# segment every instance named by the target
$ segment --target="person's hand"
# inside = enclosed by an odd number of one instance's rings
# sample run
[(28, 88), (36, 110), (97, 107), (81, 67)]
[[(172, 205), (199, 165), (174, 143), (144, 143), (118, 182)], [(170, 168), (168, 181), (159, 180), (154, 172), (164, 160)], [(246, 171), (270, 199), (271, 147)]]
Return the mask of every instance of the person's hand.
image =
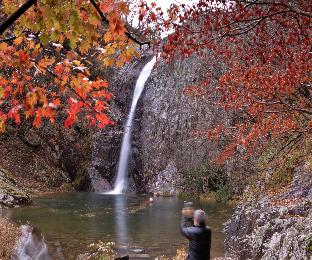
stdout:
[(183, 208), (182, 211), (182, 215), (185, 217), (189, 218), (193, 218), (194, 213), (195, 209), (192, 207), (185, 207), (187, 208)]

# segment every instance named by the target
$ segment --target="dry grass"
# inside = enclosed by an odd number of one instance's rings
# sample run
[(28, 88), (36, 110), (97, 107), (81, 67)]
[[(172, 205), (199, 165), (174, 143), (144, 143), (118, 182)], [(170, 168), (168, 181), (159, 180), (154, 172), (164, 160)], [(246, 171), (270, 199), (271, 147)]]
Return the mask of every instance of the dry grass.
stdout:
[(19, 239), (20, 233), (19, 228), (8, 220), (8, 219), (0, 217), (0, 260), (7, 260), (11, 259), (11, 254), (18, 239)]
[[(187, 258), (187, 251), (183, 248), (179, 248), (181, 249), (177, 249), (177, 252), (175, 257), (171, 258), (173, 260), (186, 260)], [(170, 260), (170, 259), (169, 257), (162, 255), (164, 256), (161, 256), (154, 259), (156, 260)]]

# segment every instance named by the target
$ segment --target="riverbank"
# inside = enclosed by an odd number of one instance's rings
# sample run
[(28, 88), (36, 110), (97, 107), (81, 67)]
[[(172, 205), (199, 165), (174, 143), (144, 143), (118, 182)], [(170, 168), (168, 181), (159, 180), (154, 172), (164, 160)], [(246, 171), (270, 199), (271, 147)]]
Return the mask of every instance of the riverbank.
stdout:
[(7, 219), (0, 216), (0, 259), (3, 260), (7, 260), (11, 259), (11, 256), (15, 246), (21, 234), (19, 229), (18, 226)]

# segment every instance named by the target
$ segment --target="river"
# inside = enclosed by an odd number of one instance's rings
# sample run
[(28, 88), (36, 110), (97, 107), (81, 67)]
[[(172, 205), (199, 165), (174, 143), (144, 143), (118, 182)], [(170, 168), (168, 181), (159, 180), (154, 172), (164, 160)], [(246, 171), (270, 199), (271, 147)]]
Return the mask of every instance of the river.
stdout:
[[(34, 203), (30, 206), (4, 210), (0, 213), (19, 224), (28, 224), (38, 227), (42, 232), (48, 245), (49, 254), (53, 259), (57, 259), (56, 252), (61, 250), (65, 259), (75, 259), (77, 255), (85, 252), (89, 244), (100, 240), (105, 242), (112, 241), (120, 245), (129, 245), (144, 248), (146, 253), (154, 257), (161, 255), (173, 256), (178, 248), (187, 246), (187, 240), (180, 235), (179, 229), (181, 208), (183, 207), (183, 201), (177, 198), (156, 197), (153, 204), (148, 203), (148, 197), (141, 195), (111, 195), (91, 193), (75, 193), (52, 194), (39, 197), (34, 199)], [(230, 216), (232, 212), (232, 207), (221, 204), (209, 202), (194, 201), (195, 207), (204, 209), (208, 213), (209, 219), (209, 225), (212, 229), (212, 244), (211, 257), (221, 256), (223, 252), (223, 224)]]

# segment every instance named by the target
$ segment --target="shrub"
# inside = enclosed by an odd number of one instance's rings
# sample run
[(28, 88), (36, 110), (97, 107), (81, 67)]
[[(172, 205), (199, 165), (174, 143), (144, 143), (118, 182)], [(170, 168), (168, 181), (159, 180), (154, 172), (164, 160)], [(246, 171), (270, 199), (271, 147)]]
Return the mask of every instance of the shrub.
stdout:
[(226, 176), (224, 171), (221, 167), (208, 164), (203, 164), (186, 173), (183, 177), (183, 191), (187, 193), (194, 194), (200, 194), (218, 190), (226, 184)]

